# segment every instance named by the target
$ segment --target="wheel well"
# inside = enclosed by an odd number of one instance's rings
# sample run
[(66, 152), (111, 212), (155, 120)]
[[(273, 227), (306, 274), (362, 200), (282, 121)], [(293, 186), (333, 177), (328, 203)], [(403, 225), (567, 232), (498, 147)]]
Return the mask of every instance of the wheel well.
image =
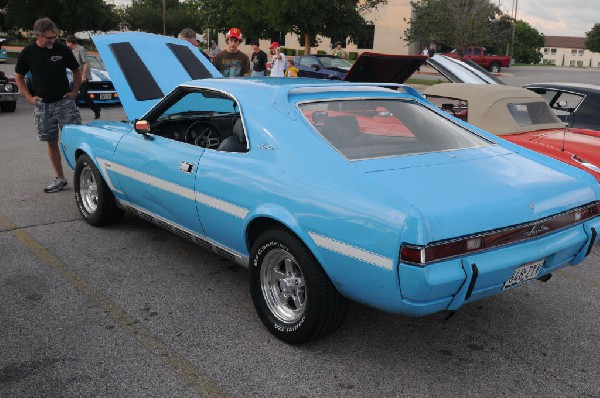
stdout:
[(75, 153), (75, 160), (76, 162), (78, 158), (83, 154), (85, 154), (85, 151), (81, 149), (77, 149)]
[(261, 233), (267, 230), (277, 228), (284, 229), (288, 231), (302, 241), (297, 235), (296, 233), (289, 228), (284, 224), (274, 219), (265, 217), (253, 219), (249, 225), (246, 231), (246, 244), (249, 251), (250, 251), (255, 241)]

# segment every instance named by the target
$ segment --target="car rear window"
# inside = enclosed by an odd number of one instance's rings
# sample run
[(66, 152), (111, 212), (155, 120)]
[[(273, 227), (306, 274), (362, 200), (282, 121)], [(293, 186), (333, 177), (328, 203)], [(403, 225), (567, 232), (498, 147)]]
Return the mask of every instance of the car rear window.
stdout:
[(539, 124), (560, 123), (560, 121), (557, 117), (551, 110), (547, 103), (543, 101), (538, 102), (518, 103), (510, 103), (506, 105), (512, 117), (519, 126), (531, 126)]
[(342, 100), (311, 102), (299, 104), (299, 108), (304, 116), (325, 139), (349, 160), (358, 160), (385, 157), (398, 156), (463, 149), (491, 145), (493, 143), (441, 116), (424, 106), (410, 100), (368, 99), (370, 100)]

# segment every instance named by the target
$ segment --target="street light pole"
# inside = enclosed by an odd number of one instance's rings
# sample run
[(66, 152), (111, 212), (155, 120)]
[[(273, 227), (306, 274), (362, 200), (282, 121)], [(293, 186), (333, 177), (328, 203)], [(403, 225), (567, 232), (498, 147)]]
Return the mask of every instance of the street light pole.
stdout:
[(516, 28), (518, 0), (513, 0), (513, 25), (512, 29), (511, 50), (511, 57), (515, 56), (514, 55), (515, 37)]
[(163, 11), (163, 16), (162, 14), (163, 20), (163, 35), (166, 35), (166, 0), (164, 0), (162, 1)]

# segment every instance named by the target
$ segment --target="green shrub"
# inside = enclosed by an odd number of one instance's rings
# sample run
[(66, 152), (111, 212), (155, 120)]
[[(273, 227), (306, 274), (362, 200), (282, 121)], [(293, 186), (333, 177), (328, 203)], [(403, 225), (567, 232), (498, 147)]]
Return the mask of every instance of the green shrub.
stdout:
[(348, 59), (351, 60), (356, 60), (358, 57), (358, 52), (349, 52), (348, 55)]
[(297, 55), (304, 55), (304, 50), (302, 49), (298, 49), (297, 51)]
[(327, 54), (327, 52), (323, 50), (317, 50), (317, 55), (323, 55)]

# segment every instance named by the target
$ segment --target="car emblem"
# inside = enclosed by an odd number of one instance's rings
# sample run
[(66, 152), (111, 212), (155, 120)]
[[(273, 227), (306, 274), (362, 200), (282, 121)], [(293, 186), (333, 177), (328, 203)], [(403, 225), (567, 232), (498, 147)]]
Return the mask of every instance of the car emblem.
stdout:
[(539, 225), (534, 225), (529, 231), (525, 232), (525, 235), (531, 237), (531, 236), (535, 236), (549, 231), (550, 229), (551, 228), (543, 224)]
[(535, 207), (534, 203), (532, 201), (529, 205), (530, 209), (534, 209)]

